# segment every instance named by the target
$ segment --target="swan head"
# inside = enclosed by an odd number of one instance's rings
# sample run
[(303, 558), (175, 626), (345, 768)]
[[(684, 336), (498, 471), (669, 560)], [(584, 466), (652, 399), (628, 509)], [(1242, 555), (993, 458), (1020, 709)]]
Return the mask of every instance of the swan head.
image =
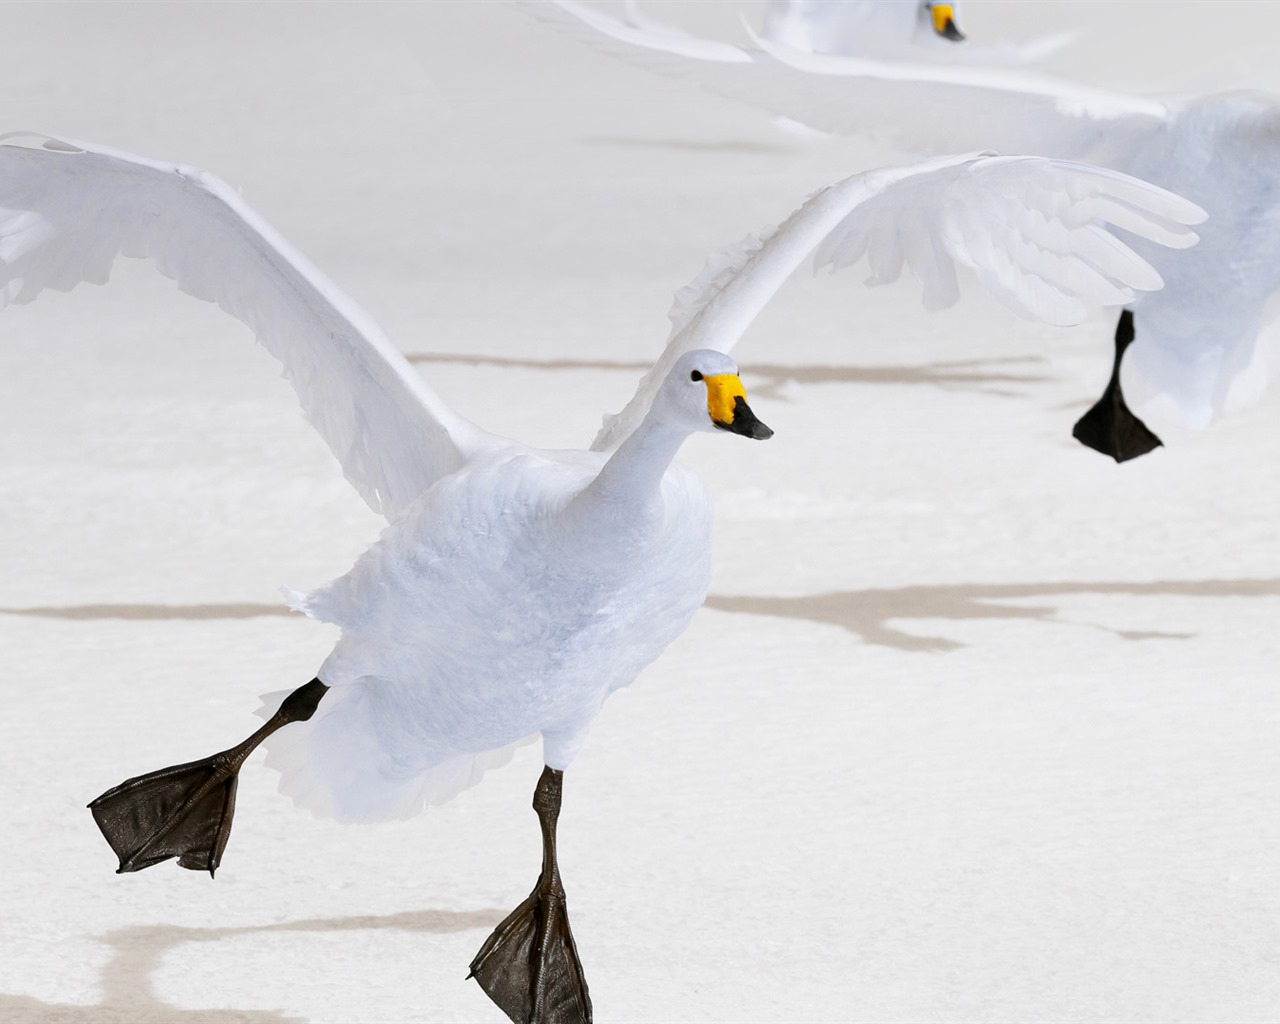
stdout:
[(921, 7), (921, 14), (929, 23), (934, 33), (939, 37), (956, 42), (962, 41), (966, 38), (956, 25), (956, 10), (957, 4), (953, 2), (934, 2), (934, 0), (924, 0)]
[(773, 436), (773, 431), (758, 419), (747, 404), (737, 366), (727, 355), (711, 350), (694, 350), (681, 356), (665, 379), (658, 394), (667, 412), (695, 431), (723, 430), (751, 438), (763, 440)]

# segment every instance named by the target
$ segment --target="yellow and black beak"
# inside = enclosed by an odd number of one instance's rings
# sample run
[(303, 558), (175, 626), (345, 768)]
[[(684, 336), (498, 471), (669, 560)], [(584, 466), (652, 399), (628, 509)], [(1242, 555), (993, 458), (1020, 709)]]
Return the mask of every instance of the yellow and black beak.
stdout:
[(714, 425), (719, 428), (754, 439), (767, 439), (773, 436), (773, 431), (758, 419), (747, 404), (743, 386), (737, 374), (719, 374), (703, 377), (707, 390), (708, 410)]
[(953, 41), (962, 41), (965, 37), (956, 26), (952, 4), (935, 3), (930, 5), (930, 12), (934, 29), (938, 35)]

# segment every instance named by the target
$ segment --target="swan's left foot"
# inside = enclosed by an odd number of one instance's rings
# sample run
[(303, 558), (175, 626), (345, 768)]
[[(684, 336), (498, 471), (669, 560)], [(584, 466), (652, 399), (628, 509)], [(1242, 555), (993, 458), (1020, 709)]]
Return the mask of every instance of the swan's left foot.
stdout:
[(1101, 398), (1074, 426), (1073, 436), (1084, 445), (1111, 457), (1118, 463), (1144, 455), (1162, 445), (1160, 439), (1127, 407), (1120, 384), (1120, 366), (1124, 352), (1135, 337), (1132, 311), (1123, 310), (1115, 333), (1115, 354), (1111, 378)]
[(309, 720), (328, 687), (316, 678), (287, 696), (277, 713), (241, 744), (202, 760), (170, 767), (130, 779), (99, 796), (88, 805), (98, 826), (120, 860), (117, 873), (137, 871), (176, 856), (182, 868), (208, 871), (212, 877), (218, 867), (231, 830), (239, 769), (251, 752), (269, 735), (290, 722)]
[(588, 990), (569, 924), (565, 894), (560, 878), (555, 849), (555, 830), (561, 801), (562, 772), (546, 767), (540, 779), (532, 802), (542, 827), (544, 851), (543, 870), (531, 895), (497, 927), (471, 962), (469, 977), (475, 977), (488, 996), (516, 1024), (591, 1024), (592, 1010)]

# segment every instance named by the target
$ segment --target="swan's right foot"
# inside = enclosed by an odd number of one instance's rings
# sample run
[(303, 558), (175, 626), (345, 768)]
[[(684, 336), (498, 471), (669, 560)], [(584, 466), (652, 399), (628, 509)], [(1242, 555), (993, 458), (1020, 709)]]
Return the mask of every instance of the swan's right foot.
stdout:
[(535, 791), (533, 805), (542, 827), (544, 851), (543, 870), (531, 895), (496, 928), (472, 961), (469, 977), (475, 977), (488, 996), (516, 1024), (592, 1024), (592, 1008), (585, 979), (569, 925), (565, 893), (561, 883), (555, 849), (555, 829), (561, 801), (562, 773), (546, 766)]
[(1160, 440), (1126, 405), (1120, 382), (1120, 367), (1124, 352), (1135, 337), (1132, 311), (1122, 310), (1115, 334), (1115, 351), (1112, 375), (1102, 396), (1087, 413), (1078, 420), (1073, 429), (1073, 436), (1083, 444), (1111, 457), (1118, 463), (1144, 455), (1163, 444)]
[(175, 856), (183, 869), (208, 870), (212, 877), (221, 860), (232, 825), (239, 768), (252, 751), (269, 735), (290, 722), (310, 720), (328, 687), (316, 678), (287, 696), (276, 714), (241, 744), (200, 761), (173, 766), (130, 779), (99, 796), (88, 805), (97, 824), (121, 862), (117, 873), (137, 871)]

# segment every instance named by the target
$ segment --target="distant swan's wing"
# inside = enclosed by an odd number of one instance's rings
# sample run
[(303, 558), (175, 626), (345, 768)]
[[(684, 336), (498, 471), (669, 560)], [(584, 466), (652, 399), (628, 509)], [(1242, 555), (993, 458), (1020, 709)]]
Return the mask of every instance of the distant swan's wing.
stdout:
[(628, 20), (620, 20), (602, 10), (571, 0), (517, 0), (514, 4), (548, 26), (575, 37), (601, 50), (626, 58), (635, 50), (675, 55), (697, 61), (705, 61), (749, 64), (753, 60), (750, 55), (732, 44), (703, 39), (643, 17), (633, 4), (627, 7)]
[(1136, 292), (1161, 288), (1160, 274), (1107, 229), (1108, 224), (1172, 248), (1189, 247), (1198, 236), (1185, 225), (1201, 222), (1206, 214), (1197, 206), (1166, 191), (1120, 173), (1041, 157), (1003, 157), (973, 154), (938, 158), (912, 166), (861, 173), (817, 192), (779, 227), (712, 258), (698, 279), (678, 293), (670, 315), (674, 327), (666, 348), (622, 413), (607, 419), (592, 448), (607, 451), (622, 441), (642, 419), (660, 382), (682, 353), (699, 347), (728, 352), (792, 271), (813, 251), (818, 265), (836, 269), (868, 259), (871, 285), (895, 281), (905, 265), (921, 281), (926, 308), (941, 309), (958, 299), (957, 265), (971, 267), (984, 285), (1022, 317), (1064, 326), (1082, 321), (1092, 306), (1130, 303)]
[(261, 344), (281, 362), (306, 415), (340, 461), (345, 475), (371, 507), (391, 519), (443, 475), (456, 469), (490, 437), (449, 410), (366, 315), (218, 179), (197, 169), (157, 162), (81, 143), (69, 143), (26, 132), (0, 136), (0, 304), (31, 301), (45, 288), (68, 291), (80, 282), (105, 283), (117, 256), (147, 257), (189, 294), (214, 303), (250, 327)]
[(700, 38), (649, 24), (631, 25), (576, 0), (527, 1), (519, 5), (542, 23), (585, 44), (659, 73), (695, 81), (709, 90), (827, 132), (883, 136), (906, 148), (934, 153), (990, 149), (1077, 158), (1093, 155), (1101, 123), (1110, 135), (1154, 131), (1170, 114), (1164, 102), (1110, 92), (1015, 68), (906, 60), (886, 60), (810, 53), (782, 42), (755, 38), (751, 48)]

